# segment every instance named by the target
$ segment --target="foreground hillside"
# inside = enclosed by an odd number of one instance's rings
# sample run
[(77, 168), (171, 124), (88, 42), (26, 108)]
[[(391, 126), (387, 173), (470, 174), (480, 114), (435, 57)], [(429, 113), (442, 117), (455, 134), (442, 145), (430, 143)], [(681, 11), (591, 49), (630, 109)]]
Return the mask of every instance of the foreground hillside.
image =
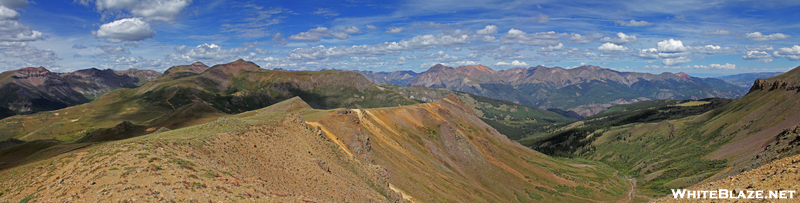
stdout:
[(155, 133), (130, 139), (93, 145), (39, 162), (0, 171), (0, 201), (176, 201), (246, 201), (379, 202), (402, 201), (425, 202), (558, 202), (622, 201), (628, 198), (628, 182), (614, 174), (610, 167), (594, 162), (578, 162), (568, 165), (569, 160), (554, 159), (526, 148), (508, 139), (480, 120), (468, 106), (455, 97), (451, 96), (435, 102), (398, 107), (371, 109), (343, 109), (321, 110), (313, 109), (298, 97), (264, 108), (181, 129)]
[(742, 96), (746, 91), (719, 79), (692, 77), (683, 73), (664, 73), (656, 75), (647, 73), (619, 72), (594, 66), (583, 66), (571, 69), (557, 67), (551, 68), (540, 66), (528, 68), (515, 68), (497, 71), (482, 65), (471, 65), (454, 68), (439, 64), (426, 71), (416, 75), (399, 72), (361, 72), (374, 82), (412, 86), (449, 89), (508, 101), (542, 109), (555, 108), (568, 111), (573, 111), (584, 117), (599, 113), (614, 105), (659, 99), (673, 99), (734, 98)]
[[(533, 148), (550, 148), (555, 145), (568, 146), (561, 149), (560, 153), (604, 162), (637, 179), (642, 194), (652, 197), (660, 197), (669, 193), (671, 188), (686, 188), (702, 181), (718, 180), (757, 168), (778, 159), (800, 153), (799, 143), (795, 141), (800, 120), (800, 67), (772, 78), (756, 80), (747, 95), (712, 110), (700, 114), (652, 121), (626, 122), (619, 125), (601, 126), (584, 125), (594, 121), (580, 121), (573, 126), (585, 126), (581, 128), (574, 128), (557, 133), (544, 142), (534, 142)], [(672, 108), (659, 110), (647, 115), (672, 115), (679, 112)], [(686, 104), (700, 109), (710, 107), (714, 102), (695, 102)]]

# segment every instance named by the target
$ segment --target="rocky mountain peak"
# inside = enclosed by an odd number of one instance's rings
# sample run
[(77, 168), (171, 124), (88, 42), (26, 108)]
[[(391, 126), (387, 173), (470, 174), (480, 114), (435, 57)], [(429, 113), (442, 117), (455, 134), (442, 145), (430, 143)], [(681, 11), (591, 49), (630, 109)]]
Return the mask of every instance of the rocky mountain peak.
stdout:
[(680, 73), (674, 74), (681, 77), (687, 79), (691, 78), (692, 77), (687, 74), (683, 72), (678, 72)]
[(41, 67), (28, 67), (20, 69), (16, 71), (13, 77), (18, 78), (39, 77), (45, 76), (46, 74), (51, 73), (48, 69), (45, 68), (40, 66)]

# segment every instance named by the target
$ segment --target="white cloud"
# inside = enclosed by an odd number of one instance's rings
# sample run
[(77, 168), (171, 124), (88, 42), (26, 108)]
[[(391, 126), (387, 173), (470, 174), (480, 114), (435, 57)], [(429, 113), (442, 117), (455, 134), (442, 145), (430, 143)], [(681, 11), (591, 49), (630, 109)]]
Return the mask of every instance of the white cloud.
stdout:
[(398, 27), (392, 26), (390, 27), (384, 32), (389, 33), (395, 34), (393, 33), (399, 33), (403, 31), (405, 29), (402, 27)]
[(105, 52), (105, 54), (113, 55), (130, 54), (130, 51), (122, 46), (120, 45), (115, 46), (113, 45), (98, 45), (97, 48), (98, 48)]
[(746, 46), (745, 50), (748, 51), (772, 51), (775, 49), (771, 46), (767, 45), (760, 45), (756, 46)]
[(11, 9), (16, 9), (25, 7), (28, 3), (28, 0), (0, 0), (0, 5), (4, 6)]
[(331, 37), (332, 30), (330, 30), (326, 27), (316, 27), (318, 28), (310, 29), (306, 32), (302, 32), (295, 35), (292, 35), (288, 37), (291, 40), (302, 41), (306, 41), (317, 42), (323, 37)]
[(792, 46), (794, 47), (784, 47), (777, 49), (774, 53), (773, 51), (774, 56), (779, 57), (785, 57), (789, 60), (796, 61), (800, 60), (800, 46), (796, 45)]
[(373, 30), (377, 30), (378, 28), (376, 26), (372, 25), (366, 25), (367, 28)]
[(768, 53), (765, 51), (746, 51), (744, 56), (743, 54), (742, 59), (745, 60), (749, 60), (758, 61), (762, 62), (767, 63), (771, 62), (773, 60), (773, 56)]
[(540, 52), (546, 52), (561, 51), (565, 50), (565, 48), (562, 43), (557, 44), (559, 45), (554, 46), (550, 46), (542, 47), (539, 49), (537, 50)]
[(553, 31), (528, 34), (520, 30), (514, 29), (512, 28), (505, 34), (501, 38), (501, 42), (505, 44), (512, 44), (516, 43), (520, 44), (538, 46), (553, 46), (558, 44), (561, 37), (567, 37), (569, 34), (561, 33), (557, 33)]
[(565, 40), (569, 43), (576, 44), (587, 44), (593, 42), (597, 39), (603, 36), (603, 35), (599, 33), (595, 33), (589, 34), (583, 36), (579, 34), (573, 33), (568, 36), (570, 37)]
[(560, 56), (566, 58), (575, 58), (586, 59), (594, 57), (597, 57), (597, 54), (586, 49), (571, 48), (561, 54)]
[(345, 28), (342, 32), (350, 34), (354, 34), (361, 33), (360, 29), (359, 28), (355, 26), (353, 26)]
[(624, 52), (628, 50), (629, 49), (623, 46), (619, 45), (618, 45), (608, 42), (607, 42), (598, 47), (597, 49), (604, 52)]
[(13, 58), (17, 58), (25, 62), (19, 63), (10, 64), (6, 69), (16, 69), (25, 66), (45, 66), (49, 68), (54, 67), (60, 67), (54, 63), (56, 62), (54, 61), (61, 60), (53, 50), (47, 49), (42, 50), (35, 47), (29, 45), (25, 42), (18, 42), (0, 41), (0, 53), (3, 53), (4, 56)]
[(729, 70), (736, 69), (736, 65), (734, 64), (727, 63), (725, 64), (710, 64), (710, 68), (727, 69)]
[(529, 20), (532, 22), (541, 23), (545, 23), (549, 22), (549, 16), (544, 14), (537, 14), (539, 15), (535, 17), (531, 17)]
[(41, 32), (33, 30), (29, 27), (24, 25), (16, 20), (20, 18), (20, 14), (11, 8), (24, 7), (27, 3), (27, 1), (21, 2), (10, 1), (6, 2), (2, 2), (2, 5), (0, 5), (0, 41), (21, 42), (41, 40), (43, 36)]
[(333, 35), (333, 36), (341, 40), (347, 39), (349, 38), (349, 34), (344, 32), (338, 32)]
[(71, 47), (74, 49), (85, 49), (89, 47), (83, 45), (77, 44), (75, 44)]
[(760, 32), (755, 32), (751, 33), (748, 33), (744, 36), (752, 41), (763, 41), (778, 40), (790, 38), (792, 36), (779, 33), (775, 33), (768, 35), (764, 35)]
[(328, 17), (334, 17), (339, 15), (339, 13), (329, 8), (318, 8), (314, 13), (314, 14), (323, 16)]
[(529, 65), (525, 62), (521, 62), (517, 60), (515, 60), (510, 63), (504, 62), (498, 62), (494, 65), (503, 66), (521, 67), (525, 67)]
[(480, 35), (484, 35), (497, 33), (498, 29), (498, 26), (494, 25), (488, 25), (483, 29), (477, 30), (476, 33)]
[(733, 48), (729, 47), (724, 47), (712, 45), (707, 45), (705, 46), (691, 47), (694, 51), (694, 52), (706, 54), (733, 54), (737, 52), (737, 50)]
[(681, 57), (673, 58), (667, 58), (662, 60), (662, 63), (667, 66), (679, 65), (685, 63), (693, 61), (689, 58), (682, 56)]
[(42, 39), (43, 36), (41, 32), (33, 30), (29, 27), (22, 24), (15, 20), (0, 20), (0, 41), (14, 41), (18, 42), (29, 41), (34, 41)]
[(16, 20), (20, 18), (20, 14), (14, 10), (11, 9), (7, 7), (0, 5), (0, 20)]
[(425, 50), (431, 49), (438, 46), (445, 47), (451, 47), (468, 44), (474, 40), (466, 35), (455, 36), (442, 34), (437, 35), (424, 35), (416, 36), (410, 39), (406, 39), (396, 42), (385, 42), (373, 45), (364, 45), (342, 46), (327, 48), (322, 45), (310, 48), (298, 48), (291, 51), (287, 54), (287, 59), (296, 60), (315, 60), (331, 58), (336, 58), (356, 56), (379, 56), (397, 54), (404, 51)]
[[(106, 18), (110, 15), (118, 14), (118, 11), (127, 10), (133, 16), (142, 18), (147, 21), (158, 21), (171, 23), (175, 21), (182, 10), (191, 4), (192, 0), (144, 0), (140, 1), (128, 0), (96, 0), (94, 1), (97, 11), (103, 14), (104, 18)], [(94, 0), (82, 0), (78, 2), (85, 5), (88, 5)]]
[(243, 48), (223, 49), (219, 46), (215, 44), (210, 44), (204, 43), (194, 48), (187, 50), (185, 45), (180, 46), (175, 48), (177, 52), (178, 50), (178, 54), (172, 54), (167, 57), (170, 61), (183, 62), (189, 62), (202, 61), (219, 63), (222, 62), (228, 62), (241, 57), (238, 56), (246, 52), (247, 52), (248, 48)]
[(143, 40), (148, 38), (152, 38), (156, 33), (147, 22), (144, 21), (140, 18), (126, 18), (115, 21), (101, 25), (99, 29), (95, 31), (91, 31), (93, 35), (100, 38), (104, 38), (108, 42), (137, 41)]
[(615, 23), (624, 26), (635, 27), (648, 26), (653, 24), (652, 22), (648, 22), (643, 20), (639, 21), (634, 20), (626, 21), (620, 20), (616, 20)]
[(616, 34), (616, 37), (605, 37), (600, 40), (602, 42), (608, 42), (613, 43), (619, 45), (624, 45), (636, 43), (638, 42), (636, 36), (632, 35), (627, 35), (621, 32), (620, 32)]
[(687, 49), (680, 40), (668, 39), (670, 40), (665, 40), (657, 42), (657, 49), (659, 52), (670, 53), (674, 53), (683, 52), (687, 50)]
[(700, 34), (707, 35), (728, 35), (732, 33), (731, 31), (723, 29), (721, 30), (717, 30), (709, 29), (708, 31), (704, 32), (703, 32)]
[(518, 53), (522, 50), (520, 49), (514, 48), (510, 46), (485, 45), (480, 46), (473, 46), (468, 49), (473, 50), (476, 55), (487, 55), (495, 59), (522, 59), (526, 58)]

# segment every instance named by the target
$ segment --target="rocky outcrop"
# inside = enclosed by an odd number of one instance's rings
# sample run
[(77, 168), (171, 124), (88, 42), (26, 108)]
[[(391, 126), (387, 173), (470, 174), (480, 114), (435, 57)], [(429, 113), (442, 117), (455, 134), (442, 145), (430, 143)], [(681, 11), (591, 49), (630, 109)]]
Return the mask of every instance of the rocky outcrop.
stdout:
[(787, 81), (781, 80), (773, 80), (757, 79), (753, 84), (753, 85), (749, 91), (750, 92), (752, 92), (758, 90), (770, 90), (768, 91), (776, 90), (780, 89), (781, 90), (791, 91), (800, 89), (800, 85), (796, 82)]

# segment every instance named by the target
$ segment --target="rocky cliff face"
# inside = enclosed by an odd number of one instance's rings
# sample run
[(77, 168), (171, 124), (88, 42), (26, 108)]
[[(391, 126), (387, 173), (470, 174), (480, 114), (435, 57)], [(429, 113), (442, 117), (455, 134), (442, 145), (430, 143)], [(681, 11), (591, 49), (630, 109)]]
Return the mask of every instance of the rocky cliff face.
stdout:
[(768, 91), (777, 90), (783, 90), (790, 91), (800, 89), (800, 84), (799, 84), (795, 82), (782, 80), (775, 80), (757, 79), (753, 84), (749, 92), (752, 92), (758, 90), (770, 90)]

